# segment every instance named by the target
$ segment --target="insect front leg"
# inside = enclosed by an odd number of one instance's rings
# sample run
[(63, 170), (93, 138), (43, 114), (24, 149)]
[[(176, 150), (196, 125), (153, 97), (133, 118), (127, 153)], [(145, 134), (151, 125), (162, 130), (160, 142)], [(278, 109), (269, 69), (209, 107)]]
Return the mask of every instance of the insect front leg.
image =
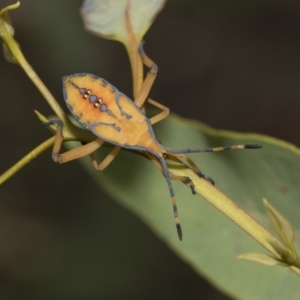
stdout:
[(62, 126), (62, 122), (59, 120), (51, 120), (51, 121), (43, 123), (44, 126), (54, 125), (58, 126), (57, 127), (54, 144), (52, 152), (52, 158), (54, 162), (60, 163), (59, 158), (59, 153), (61, 146), (63, 142)]
[(59, 153), (64, 139), (63, 137), (62, 130), (62, 122), (59, 120), (53, 120), (51, 121), (43, 124), (46, 126), (53, 124), (57, 126), (57, 130), (56, 132), (54, 144), (52, 152), (52, 157), (53, 161), (54, 161), (61, 164), (66, 162), (80, 158), (90, 154), (99, 148), (104, 142), (103, 140), (97, 139), (91, 142), (77, 148), (75, 148), (63, 153)]

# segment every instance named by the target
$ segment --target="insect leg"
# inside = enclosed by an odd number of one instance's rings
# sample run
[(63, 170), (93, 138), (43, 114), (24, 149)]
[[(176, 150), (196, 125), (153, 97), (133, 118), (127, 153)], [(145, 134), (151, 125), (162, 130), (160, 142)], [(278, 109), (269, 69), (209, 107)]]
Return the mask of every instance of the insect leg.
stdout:
[(155, 79), (157, 75), (158, 69), (157, 65), (145, 54), (143, 47), (143, 43), (142, 42), (139, 48), (139, 51), (142, 61), (146, 66), (150, 68), (140, 89), (135, 100), (134, 100), (136, 104), (140, 107), (142, 107), (147, 99), (147, 97), (150, 91)]
[(215, 185), (215, 181), (210, 177), (206, 175), (201, 171), (193, 161), (187, 154), (183, 153), (181, 154), (171, 154), (173, 155), (180, 158), (183, 158), (188, 162), (192, 169), (198, 176), (203, 178), (210, 182), (213, 185)]
[(166, 152), (172, 154), (177, 154), (192, 153), (211, 152), (215, 152), (231, 150), (248, 149), (255, 149), (263, 147), (260, 145), (246, 144), (242, 144), (240, 145), (236, 145), (224, 146), (211, 148), (207, 148), (191, 149), (193, 148), (180, 149), (174, 150), (165, 148)]
[(96, 159), (94, 154), (93, 153), (91, 154), (90, 155), (93, 165), (97, 171), (98, 170), (101, 171), (105, 169), (113, 160), (119, 152), (121, 148), (119, 147), (114, 147), (111, 151), (101, 163), (98, 163)]
[(112, 162), (119, 152), (120, 152), (121, 148), (116, 146), (111, 151), (105, 158), (101, 163), (98, 163), (93, 153), (89, 155), (92, 161), (93, 165), (94, 166), (96, 170), (102, 171), (103, 170)]
[(189, 186), (191, 190), (193, 195), (197, 194), (196, 193), (195, 188), (195, 186), (193, 182), (190, 178), (186, 176), (170, 175), (170, 178), (173, 180), (177, 180), (182, 182), (186, 184), (188, 185), (186, 186)]
[(165, 159), (162, 157), (158, 157), (159, 160), (161, 164), (164, 176), (167, 182), (169, 189), (172, 203), (174, 216), (176, 226), (179, 239), (182, 240), (182, 232), (178, 214), (176, 200), (170, 176)]
[(160, 113), (151, 118), (150, 117), (151, 124), (153, 124), (157, 123), (166, 118), (169, 114), (169, 108), (159, 103), (152, 99), (148, 98), (147, 102), (157, 107), (162, 110)]
[(56, 162), (58, 162), (58, 154), (60, 150), (61, 146), (63, 142), (62, 127), (62, 122), (59, 120), (51, 120), (51, 121), (43, 123), (44, 126), (54, 125), (58, 126), (57, 127), (54, 144), (52, 152), (52, 159)]
[(63, 153), (59, 153), (63, 141), (62, 128), (62, 124), (60, 120), (53, 120), (44, 124), (45, 126), (53, 124), (57, 125), (57, 129), (53, 148), (52, 153), (52, 159), (56, 162), (61, 164), (66, 162), (80, 158), (89, 154), (93, 152), (101, 146), (104, 142), (103, 140), (97, 139), (89, 143), (74, 149), (68, 151)]
[(104, 144), (104, 141), (103, 141), (99, 139), (95, 139), (94, 141), (70, 150), (66, 152), (62, 153), (51, 154), (54, 161), (60, 163), (60, 164), (83, 157), (90, 154), (95, 151)]
[[(194, 184), (192, 180), (189, 177), (185, 176), (181, 176), (170, 174), (169, 175), (170, 179), (175, 180), (177, 180), (182, 182), (190, 187), (193, 194), (196, 194), (196, 192), (194, 188)], [(162, 170), (162, 165), (159, 163), (155, 157), (147, 153), (147, 155), (149, 158), (155, 165), (160, 171), (164, 176), (163, 168)]]

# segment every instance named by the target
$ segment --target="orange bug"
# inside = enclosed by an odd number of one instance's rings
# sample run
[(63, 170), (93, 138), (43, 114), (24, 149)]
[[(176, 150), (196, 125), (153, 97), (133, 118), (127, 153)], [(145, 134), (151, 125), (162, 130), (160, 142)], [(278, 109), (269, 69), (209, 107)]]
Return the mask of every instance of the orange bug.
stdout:
[[(169, 111), (166, 107), (151, 99), (147, 98), (158, 71), (157, 65), (146, 55), (141, 44), (139, 50), (143, 63), (150, 69), (134, 102), (105, 80), (94, 75), (83, 73), (71, 75), (63, 78), (63, 86), (64, 96), (67, 106), (73, 115), (85, 128), (93, 133), (97, 137), (94, 141), (82, 146), (68, 151), (64, 153), (59, 153), (63, 139), (61, 121), (55, 120), (45, 123), (45, 125), (56, 124), (57, 128), (56, 136), (52, 154), (53, 160), (58, 163), (64, 163), (90, 154), (94, 167), (98, 170), (103, 170), (114, 158), (121, 147), (146, 153), (152, 161), (158, 160), (162, 168), (162, 172), (167, 182), (169, 189), (172, 202), (175, 222), (179, 238), (182, 241), (182, 233), (177, 210), (176, 200), (172, 184), (171, 179), (180, 180), (188, 184), (194, 194), (195, 193), (192, 181), (188, 177), (172, 176), (169, 172), (165, 158), (168, 156), (177, 156), (185, 158), (197, 174), (214, 184), (213, 180), (200, 171), (186, 153), (213, 152), (227, 150), (253, 148), (259, 148), (262, 146), (256, 145), (236, 145), (212, 148), (194, 149), (189, 148), (177, 150), (168, 149), (159, 143), (156, 138), (151, 125), (163, 119), (168, 115)], [(113, 149), (106, 159), (99, 164), (92, 153), (99, 148), (105, 142), (118, 146)], [(141, 109), (146, 101), (162, 109), (162, 112), (150, 119), (148, 119)]]

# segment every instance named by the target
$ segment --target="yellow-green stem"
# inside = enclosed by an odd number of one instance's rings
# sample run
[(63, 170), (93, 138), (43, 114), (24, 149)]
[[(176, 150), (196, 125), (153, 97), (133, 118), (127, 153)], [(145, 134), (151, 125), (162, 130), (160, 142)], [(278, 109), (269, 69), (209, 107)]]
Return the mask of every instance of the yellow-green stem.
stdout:
[(30, 152), (19, 161), (0, 176), (0, 185), (1, 185), (12, 176), (40, 154), (53, 146), (55, 137), (53, 136), (38, 146)]
[(4, 42), (25, 72), (41, 93), (44, 97), (50, 106), (58, 117), (58, 118), (62, 120), (64, 124), (69, 124), (70, 122), (68, 118), (62, 109), (53, 96), (26, 60), (17, 43), (15, 40), (7, 30), (6, 26), (2, 26), (3, 38)]

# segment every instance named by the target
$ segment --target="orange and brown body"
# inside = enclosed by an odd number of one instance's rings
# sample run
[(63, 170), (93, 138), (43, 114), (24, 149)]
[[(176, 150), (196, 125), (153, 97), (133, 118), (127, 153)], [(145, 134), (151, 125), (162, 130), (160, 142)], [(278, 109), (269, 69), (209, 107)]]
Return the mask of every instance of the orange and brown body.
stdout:
[(90, 74), (74, 74), (63, 78), (65, 100), (70, 111), (81, 124), (99, 138), (107, 142), (123, 148), (147, 152), (161, 158), (165, 150), (156, 139), (150, 121), (136, 104), (125, 95), (117, 90), (116, 88), (103, 79)]

